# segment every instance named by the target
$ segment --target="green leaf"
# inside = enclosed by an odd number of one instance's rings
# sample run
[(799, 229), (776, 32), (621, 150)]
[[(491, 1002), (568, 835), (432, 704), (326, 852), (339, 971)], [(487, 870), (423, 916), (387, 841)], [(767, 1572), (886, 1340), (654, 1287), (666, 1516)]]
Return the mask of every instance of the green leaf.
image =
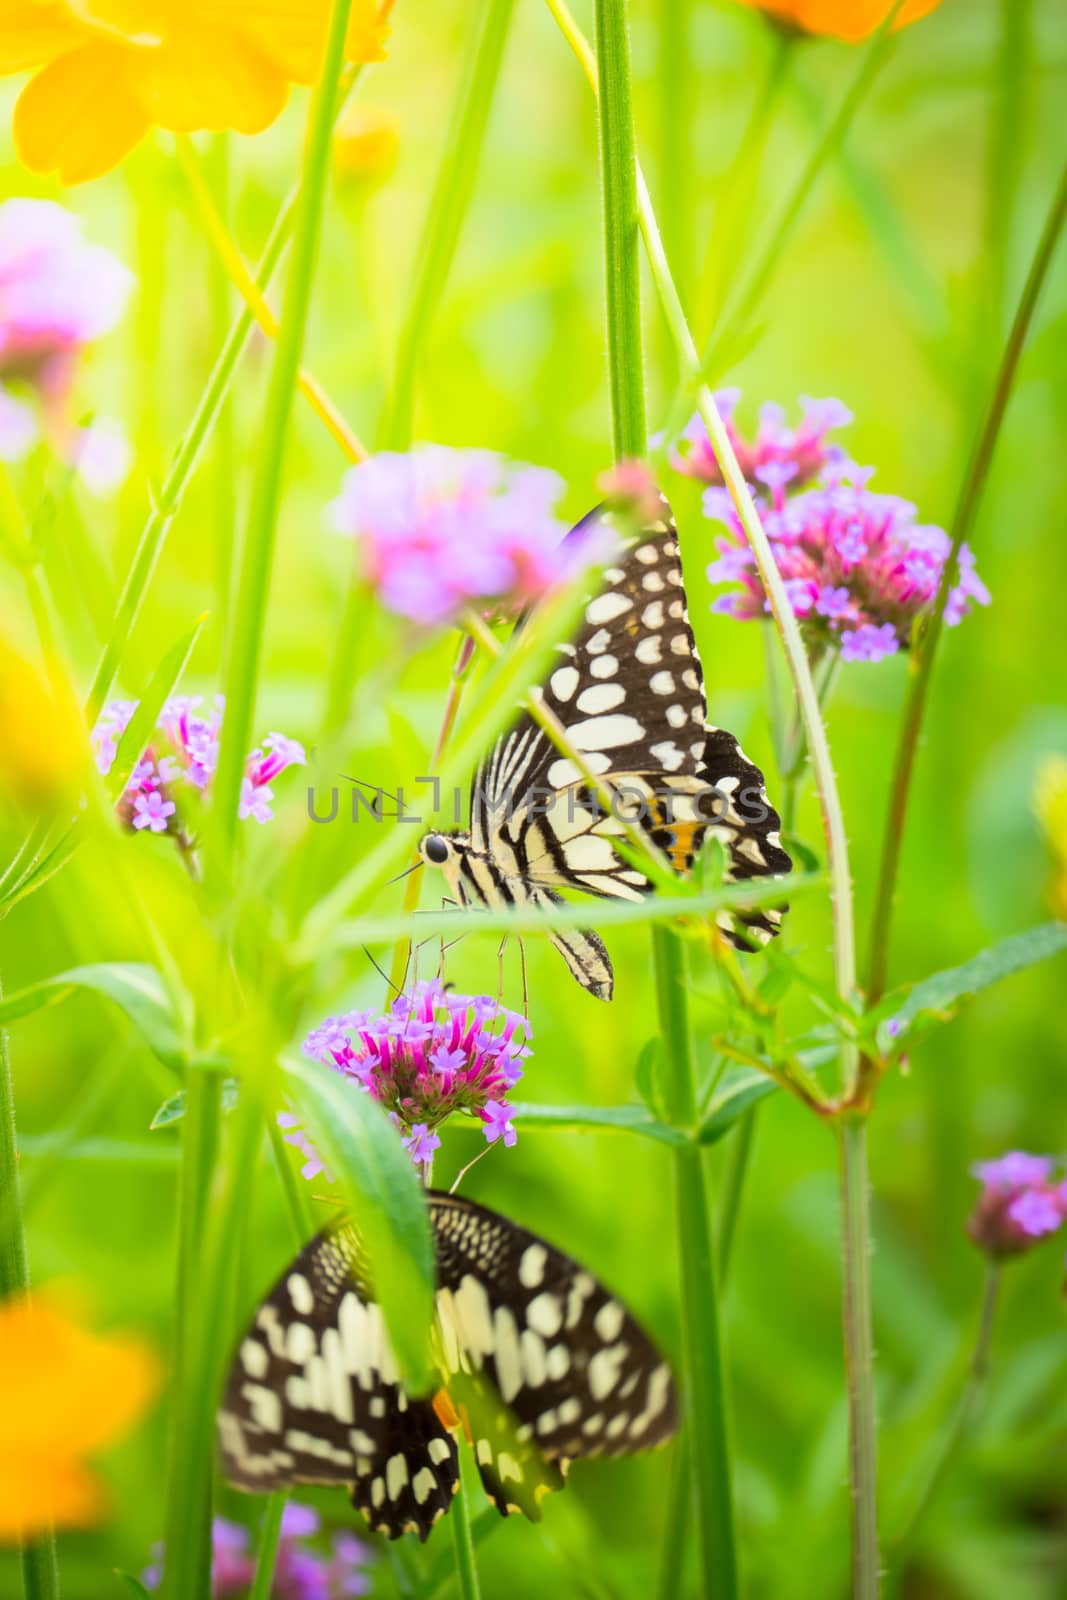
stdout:
[(641, 1098), (653, 1117), (660, 1118), (665, 1114), (665, 1104), (661, 1084), (663, 1041), (659, 1034), (651, 1037), (642, 1048), (635, 1068), (635, 1085)]
[[(155, 1114), (149, 1126), (149, 1131), (155, 1131), (168, 1126), (182, 1119), (186, 1111), (186, 1092), (183, 1088), (164, 1101)], [(221, 1106), (223, 1111), (231, 1111), (238, 1100), (238, 1080), (232, 1077), (227, 1077), (222, 1088)]]
[[(880, 1051), (887, 1052), (900, 1047), (903, 1036), (949, 1018), (960, 1000), (1028, 967), (1067, 950), (1067, 924), (1047, 923), (1010, 937), (982, 951), (960, 966), (940, 972), (918, 983), (902, 997), (900, 992), (887, 998), (865, 1018), (867, 1027), (874, 1030)], [(890, 1021), (896, 1025), (890, 1033)]]
[(158, 971), (149, 965), (132, 963), (102, 963), (74, 968), (0, 999), (0, 1024), (29, 1015), (46, 1006), (58, 1003), (80, 988), (92, 990), (118, 1006), (135, 1026), (162, 1063), (174, 1071), (181, 1071), (188, 1057), (174, 1003)]
[(512, 1120), (549, 1128), (572, 1129), (594, 1129), (605, 1132), (631, 1133), (677, 1147), (689, 1143), (685, 1133), (650, 1116), (644, 1108), (636, 1106), (607, 1107), (553, 1106), (525, 1103), (512, 1103)]
[(713, 1102), (700, 1127), (698, 1141), (702, 1145), (714, 1144), (724, 1137), (745, 1112), (778, 1089), (778, 1085), (766, 1075), (754, 1070), (741, 1073), (729, 1079)]
[(434, 1292), (434, 1252), (424, 1196), (416, 1172), (386, 1114), (369, 1095), (354, 1092), (334, 1070), (296, 1057), (287, 1057), (281, 1062), (288, 1088), (324, 1160), (339, 1183), (369, 1260), (376, 1291), (401, 1370), (413, 1392), (424, 1393), (432, 1379), (429, 1338)]
[(107, 779), (107, 792), (112, 802), (117, 802), (126, 787), (132, 771), (150, 742), (163, 708), (185, 669), (206, 620), (205, 612), (191, 630), (181, 635), (162, 658), (140, 696), (137, 708), (119, 743), (115, 760)]
[(114, 1573), (120, 1584), (128, 1594), (135, 1597), (139, 1600), (151, 1600), (150, 1592), (138, 1578), (120, 1569), (113, 1569)]

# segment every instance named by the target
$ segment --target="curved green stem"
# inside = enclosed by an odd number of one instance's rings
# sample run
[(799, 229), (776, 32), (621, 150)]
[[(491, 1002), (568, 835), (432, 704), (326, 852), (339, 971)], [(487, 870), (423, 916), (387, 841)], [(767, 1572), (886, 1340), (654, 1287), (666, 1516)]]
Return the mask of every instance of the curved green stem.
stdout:
[(959, 552), (971, 528), (982, 497), (1019, 364), (1040, 295), (1067, 218), (1067, 170), (1065, 166), (1043, 228), (998, 369), (988, 407), (975, 442), (952, 523), (951, 546), (932, 611), (912, 660), (908, 695), (894, 759), (871, 931), (867, 987), (868, 1003), (874, 1005), (885, 991), (893, 907), (910, 786), (934, 661), (943, 626), (945, 608), (957, 577)]
[(471, 40), (450, 122), (446, 144), (417, 251), (416, 266), (408, 310), (397, 343), (394, 376), (388, 408), (382, 420), (379, 443), (382, 448), (404, 450), (411, 442), (417, 363), (446, 282), (476, 180), (478, 165), (515, 0), (483, 0), (479, 25), (471, 33)]
[(880, 1563), (877, 1512), (877, 1427), (873, 1381), (874, 1354), (871, 1309), (869, 1190), (865, 1119), (848, 1116), (837, 1123), (841, 1196), (843, 1284), (842, 1312), (850, 1423), (850, 1488), (852, 1507), (852, 1600), (877, 1600), (880, 1588)]
[(241, 561), (234, 618), (225, 675), (226, 715), (221, 735), (214, 803), (225, 848), (232, 852), (238, 824), (238, 804), (251, 732), (288, 439), (319, 244), (324, 196), (329, 166), (331, 132), (337, 105), (345, 35), (352, 0), (334, 0), (324, 67), (311, 107), (288, 281), (262, 429), (262, 438)]

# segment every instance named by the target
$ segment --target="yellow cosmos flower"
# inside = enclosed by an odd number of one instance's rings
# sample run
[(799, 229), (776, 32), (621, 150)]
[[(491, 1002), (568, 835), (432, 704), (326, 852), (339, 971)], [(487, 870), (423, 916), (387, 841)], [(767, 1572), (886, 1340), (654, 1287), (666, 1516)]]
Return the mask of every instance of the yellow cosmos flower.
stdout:
[(43, 1298), (18, 1296), (0, 1304), (0, 1542), (12, 1544), (32, 1539), (50, 1526), (83, 1527), (100, 1520), (105, 1508), (102, 1487), (83, 1459), (127, 1431), (145, 1409), (157, 1385), (157, 1365), (150, 1351), (138, 1341), (116, 1337), (98, 1338), (83, 1331)]
[[(35, 173), (56, 172), (63, 183), (82, 182), (112, 169), (155, 125), (176, 132), (230, 129), (249, 134), (263, 130), (281, 113), (291, 83), (312, 84), (319, 70), (331, 8), (330, 0), (0, 0), (0, 74), (35, 72), (16, 103), (13, 131), (20, 160)], [(382, 60), (392, 0), (353, 0), (346, 44), (348, 62)]]
[[(829, 36), (853, 42), (868, 37), (885, 19), (891, 8), (891, 0), (738, 0), (742, 4), (761, 10), (774, 19), (788, 26), (810, 34)], [(936, 8), (941, 0), (906, 0), (893, 25), (898, 28), (918, 20)]]
[(1054, 914), (1059, 920), (1067, 921), (1067, 759), (1054, 755), (1046, 760), (1039, 772), (1034, 797), (1034, 809), (1053, 858), (1054, 870), (1049, 890), (1049, 901)]

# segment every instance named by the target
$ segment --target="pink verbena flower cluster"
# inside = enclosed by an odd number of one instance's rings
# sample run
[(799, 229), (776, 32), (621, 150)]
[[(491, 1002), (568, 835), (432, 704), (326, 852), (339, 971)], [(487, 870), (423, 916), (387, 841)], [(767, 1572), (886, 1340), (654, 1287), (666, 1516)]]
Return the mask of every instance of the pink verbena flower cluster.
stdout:
[[(271, 1600), (344, 1600), (370, 1593), (371, 1579), (367, 1569), (373, 1555), (369, 1546), (348, 1531), (334, 1532), (329, 1550), (310, 1547), (307, 1543), (320, 1535), (321, 1519), (313, 1509), (294, 1502), (285, 1506), (274, 1574), (270, 1592)], [(250, 1593), (257, 1565), (247, 1528), (217, 1516), (212, 1523), (212, 1567), (211, 1600), (235, 1600)], [(160, 1587), (163, 1576), (163, 1546), (155, 1547), (152, 1565), (142, 1573), (143, 1584), (151, 1591)]]
[[(735, 424), (734, 413), (741, 396), (741, 390), (734, 388), (718, 391), (715, 401), (744, 477), (751, 483), (791, 482), (795, 490), (815, 480), (828, 468), (841, 468), (849, 463), (841, 446), (828, 440), (828, 433), (852, 422), (852, 414), (841, 401), (831, 398), (820, 400), (801, 397), (802, 417), (795, 430), (787, 426), (783, 407), (768, 401), (760, 409), (757, 433), (753, 439), (744, 438)], [(693, 416), (671, 458), (674, 468), (711, 486), (723, 486), (724, 480), (713, 446), (701, 417)]]
[[(202, 697), (171, 697), (162, 710), (153, 742), (143, 751), (117, 807), (125, 823), (136, 831), (182, 834), (185, 830), (178, 803), (189, 788), (205, 793), (211, 785), (217, 765), (224, 701), (217, 695), (211, 708), (201, 712)], [(303, 746), (281, 733), (272, 733), (248, 756), (239, 804), (239, 818), (265, 823), (272, 818), (273, 780), (288, 767), (307, 763)], [(91, 738), (97, 766), (102, 775), (109, 772), (116, 758), (118, 744), (137, 709), (137, 701), (113, 701), (103, 711)]]
[(1012, 1152), (995, 1160), (976, 1164), (972, 1171), (982, 1184), (982, 1191), (967, 1226), (970, 1238), (995, 1260), (1022, 1254), (1044, 1239), (1058, 1232), (1067, 1219), (1067, 1179), (1054, 1177), (1056, 1163), (1052, 1158), (1020, 1152)]
[[(916, 507), (898, 496), (873, 493), (867, 486), (870, 471), (856, 467), (825, 434), (850, 419), (840, 401), (808, 402), (800, 427), (786, 430), (777, 409), (765, 409), (758, 436), (752, 444), (738, 438), (739, 459), (748, 478), (792, 607), (811, 650), (837, 647), (845, 661), (877, 661), (909, 645), (915, 623), (932, 607), (950, 550), (949, 536), (940, 528), (916, 523)], [(715, 601), (714, 609), (743, 621), (763, 617), (771, 610), (752, 552), (729, 494), (722, 486), (712, 448), (705, 433), (680, 465), (709, 482), (703, 501), (706, 516), (724, 525), (728, 534), (716, 540), (719, 558), (707, 568), (711, 582), (738, 585)], [(944, 621), (956, 625), (974, 603), (989, 604), (990, 595), (976, 572), (973, 553), (965, 544), (960, 551), (958, 578), (949, 595)]]
[[(517, 1138), (506, 1096), (522, 1077), (522, 1062), (531, 1054), (529, 1020), (489, 997), (458, 994), (436, 980), (418, 983), (411, 994), (399, 994), (385, 1015), (374, 1019), (371, 1012), (357, 1011), (327, 1020), (309, 1035), (303, 1047), (310, 1056), (346, 1075), (384, 1106), (402, 1131), (404, 1144), (416, 1165), (427, 1165), (441, 1144), (437, 1129), (454, 1112), (480, 1119), (487, 1142), (512, 1146)], [(308, 1156), (305, 1177), (322, 1170), (309, 1139), (284, 1115), (288, 1139)]]
[(383, 452), (348, 471), (339, 497), (327, 510), (331, 527), (357, 540), (363, 574), (386, 609), (417, 624), (431, 626), (454, 624), (468, 604), (487, 616), (511, 616), (606, 553), (610, 542), (602, 526), (591, 527), (586, 537), (564, 540), (565, 527), (553, 511), (563, 491), (562, 480), (552, 471), (510, 462), (493, 452), (423, 445), (403, 454)]
[(80, 220), (60, 205), (46, 200), (15, 198), (0, 204), (0, 460), (20, 461), (43, 435), (78, 469), (89, 488), (101, 494), (120, 483), (130, 464), (130, 448), (117, 424), (105, 421), (80, 430), (67, 417), (67, 404), (82, 350), (113, 329), (122, 314), (135, 280), (113, 253), (83, 240)]

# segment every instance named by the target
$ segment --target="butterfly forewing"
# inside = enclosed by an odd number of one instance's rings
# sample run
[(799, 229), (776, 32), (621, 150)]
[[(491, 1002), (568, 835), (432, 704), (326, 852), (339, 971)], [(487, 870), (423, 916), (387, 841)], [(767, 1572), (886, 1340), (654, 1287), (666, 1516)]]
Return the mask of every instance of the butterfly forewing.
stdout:
[(536, 1518), (543, 1493), (561, 1486), (566, 1463), (577, 1456), (628, 1453), (664, 1442), (676, 1425), (674, 1390), (669, 1370), (629, 1313), (594, 1277), (560, 1251), (496, 1213), (457, 1197), (433, 1193), (429, 1198), (438, 1269), (436, 1344), (442, 1389), (432, 1400), (411, 1398), (401, 1385), (381, 1314), (370, 1290), (356, 1235), (345, 1222), (327, 1229), (309, 1243), (274, 1286), (242, 1341), (229, 1375), (218, 1424), (226, 1474), (239, 1488), (267, 1492), (302, 1483), (343, 1483), (372, 1528), (392, 1538), (409, 1529), (424, 1538), (449, 1505), (458, 1483), (458, 1453), (452, 1427), (467, 1430), (487, 1494), (503, 1513), (516, 1509)]

